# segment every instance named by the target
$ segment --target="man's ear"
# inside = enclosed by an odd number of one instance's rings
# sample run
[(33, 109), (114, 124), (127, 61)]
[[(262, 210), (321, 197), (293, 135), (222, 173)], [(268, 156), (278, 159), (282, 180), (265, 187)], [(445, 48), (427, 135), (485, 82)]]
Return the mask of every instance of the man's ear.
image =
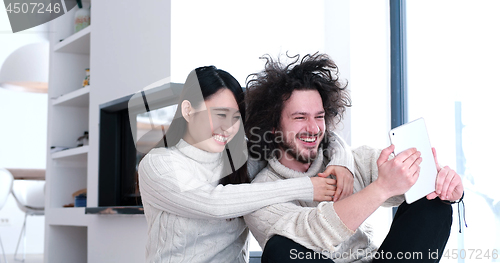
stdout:
[(190, 102), (188, 100), (184, 100), (181, 104), (181, 112), (184, 119), (188, 122), (190, 121), (190, 116), (192, 111), (192, 107)]

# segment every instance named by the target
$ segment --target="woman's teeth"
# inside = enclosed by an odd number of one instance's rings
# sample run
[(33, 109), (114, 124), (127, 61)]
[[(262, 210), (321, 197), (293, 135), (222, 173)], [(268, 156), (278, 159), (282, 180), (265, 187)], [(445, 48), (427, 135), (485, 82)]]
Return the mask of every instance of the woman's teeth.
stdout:
[(222, 136), (218, 135), (214, 135), (213, 138), (218, 141), (224, 143), (227, 141), (227, 137)]

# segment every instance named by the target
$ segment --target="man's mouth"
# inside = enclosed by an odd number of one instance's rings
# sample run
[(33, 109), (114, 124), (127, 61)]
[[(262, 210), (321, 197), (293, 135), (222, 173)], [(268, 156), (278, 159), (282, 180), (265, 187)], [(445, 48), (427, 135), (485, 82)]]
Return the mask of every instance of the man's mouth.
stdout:
[(316, 136), (312, 137), (299, 137), (300, 140), (307, 143), (311, 143), (316, 142), (317, 138)]
[(323, 133), (324, 132), (320, 132), (316, 134), (302, 133), (297, 134), (296, 138), (303, 142), (307, 146), (314, 146), (318, 144), (322, 137)]

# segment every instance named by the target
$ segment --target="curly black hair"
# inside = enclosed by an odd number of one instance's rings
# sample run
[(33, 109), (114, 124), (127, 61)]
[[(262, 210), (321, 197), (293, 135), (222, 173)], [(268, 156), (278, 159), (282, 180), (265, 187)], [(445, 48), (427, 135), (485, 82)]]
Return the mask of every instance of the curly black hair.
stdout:
[[(325, 120), (327, 132), (333, 130), (336, 119), (340, 122), (347, 107), (351, 107), (351, 102), (347, 89), (347, 83), (339, 82), (338, 67), (328, 55), (318, 53), (312, 54), (306, 54), (301, 60), (299, 55), (288, 57), (294, 61), (286, 65), (277, 60), (273, 60), (269, 55), (262, 57), (267, 60), (263, 71), (249, 75), (247, 79), (246, 94), (247, 116), (245, 124), (245, 131), (247, 135), (249, 153), (251, 157), (262, 160), (274, 157), (279, 146), (279, 142), (271, 131), (279, 128), (282, 110), (286, 101), (290, 98), (294, 90), (317, 90), (320, 94), (325, 112)], [(327, 143), (327, 135), (321, 145)]]

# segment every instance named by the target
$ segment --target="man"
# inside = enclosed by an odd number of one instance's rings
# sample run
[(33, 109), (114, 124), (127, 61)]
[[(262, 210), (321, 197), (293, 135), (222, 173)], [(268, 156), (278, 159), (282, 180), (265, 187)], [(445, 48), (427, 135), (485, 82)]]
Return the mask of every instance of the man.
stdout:
[[(420, 153), (414, 149), (409, 149), (392, 158), (390, 156), (394, 149), (392, 145), (381, 151), (365, 147), (352, 150), (351, 165), (345, 165), (354, 175), (354, 194), (334, 202), (308, 202), (296, 201), (269, 206), (245, 216), (245, 221), (263, 249), (262, 262), (296, 262), (301, 259), (317, 262), (373, 262), (388, 260), (414, 260), (420, 262), (438, 262), (449, 237), (452, 217), (451, 205), (441, 200), (456, 201), (463, 197), (463, 187), (460, 177), (448, 167), (440, 168), (437, 164), (436, 155), (434, 150), (435, 161), (439, 171), (435, 192), (409, 205), (405, 203), (403, 194), (415, 183), (419, 175)], [(250, 144), (249, 154), (268, 160), (268, 166), (256, 176), (254, 182), (265, 182), (305, 176), (315, 176), (323, 170), (331, 157), (329, 151), (323, 152), (332, 139), (342, 140), (332, 132), (335, 119), (340, 120), (350, 101), (345, 86), (338, 81), (338, 70), (335, 64), (326, 54), (305, 55), (299, 62), (299, 57), (289, 65), (283, 65), (268, 58), (264, 71), (253, 75), (247, 86), (247, 114), (246, 130)], [(400, 205), (388, 235), (378, 250), (371, 240), (369, 228), (363, 223), (380, 205), (393, 206)]]

